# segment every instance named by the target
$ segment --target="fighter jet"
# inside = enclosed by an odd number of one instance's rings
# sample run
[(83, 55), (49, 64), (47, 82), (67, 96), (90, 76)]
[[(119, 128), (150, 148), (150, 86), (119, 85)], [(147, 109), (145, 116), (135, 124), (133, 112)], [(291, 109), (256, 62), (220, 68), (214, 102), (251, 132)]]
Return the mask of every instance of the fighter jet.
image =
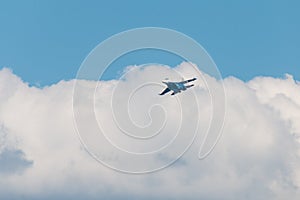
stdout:
[(168, 80), (162, 81), (162, 82), (167, 85), (167, 88), (160, 93), (159, 95), (163, 95), (171, 91), (172, 91), (174, 92), (170, 95), (174, 95), (181, 92), (181, 91), (185, 91), (186, 89), (194, 86), (193, 84), (191, 85), (185, 85), (185, 84), (196, 80), (196, 78), (192, 78), (194, 79), (191, 79), (179, 82), (175, 82), (167, 81)]

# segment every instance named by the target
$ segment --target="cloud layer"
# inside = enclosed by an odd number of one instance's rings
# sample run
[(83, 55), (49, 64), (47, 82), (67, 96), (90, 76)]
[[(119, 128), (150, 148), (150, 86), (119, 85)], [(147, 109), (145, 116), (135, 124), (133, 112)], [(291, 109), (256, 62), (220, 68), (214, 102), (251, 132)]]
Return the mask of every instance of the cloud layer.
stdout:
[[(197, 139), (184, 155), (171, 166), (155, 173), (139, 175), (124, 174), (105, 167), (90, 156), (82, 145), (76, 132), (72, 104), (74, 81), (63, 81), (45, 88), (30, 87), (8, 69), (4, 68), (0, 73), (0, 198), (22, 199), (127, 199), (245, 199), (297, 199), (300, 194), (300, 151), (299, 147), (300, 125), (300, 84), (287, 74), (284, 78), (257, 77), (247, 83), (233, 77), (228, 77), (223, 82), (226, 89), (226, 117), (222, 137), (213, 152), (203, 160), (198, 159), (199, 148), (205, 131), (209, 129), (212, 110), (210, 91), (205, 86), (204, 80), (218, 92), (223, 83), (206, 74), (202, 74), (205, 79), (199, 79), (194, 88), (178, 95), (180, 107), (176, 98), (169, 96), (161, 97), (157, 95), (164, 88), (158, 84), (150, 84), (137, 89), (145, 80), (160, 83), (162, 77), (167, 75), (174, 80), (180, 78), (174, 69), (185, 78), (194, 77), (194, 72), (188, 67), (189, 63), (183, 63), (175, 68), (169, 68), (165, 66), (131, 67), (123, 79), (101, 82), (96, 91), (95, 116), (81, 114), (80, 125), (85, 131), (80, 133), (83, 139), (88, 138), (88, 134), (94, 131), (89, 122), (96, 119), (107, 136), (117, 146), (132, 152), (148, 152), (162, 148), (175, 137), (178, 129), (182, 128), (174, 142), (163, 154), (153, 156), (141, 163), (129, 156), (107, 150), (104, 140), (92, 138), (88, 145), (94, 151), (104, 151), (100, 159), (114, 166), (127, 168), (136, 167), (158, 166), (177, 157), (191, 140), (196, 129), (192, 125), (198, 125)], [(124, 135), (124, 130), (140, 137), (147, 137), (158, 130), (159, 136), (141, 142)], [(96, 82), (78, 80), (81, 86), (83, 97)], [(80, 105), (83, 111), (90, 98), (84, 97)], [(133, 90), (132, 98), (128, 101), (128, 96)]]

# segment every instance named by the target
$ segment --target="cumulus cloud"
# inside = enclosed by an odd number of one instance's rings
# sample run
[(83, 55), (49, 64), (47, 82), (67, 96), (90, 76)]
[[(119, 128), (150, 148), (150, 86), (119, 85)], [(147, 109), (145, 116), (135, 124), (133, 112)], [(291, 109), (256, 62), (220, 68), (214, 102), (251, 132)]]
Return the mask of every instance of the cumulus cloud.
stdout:
[(0, 174), (4, 175), (17, 174), (22, 173), (26, 168), (30, 167), (33, 163), (32, 161), (27, 160), (24, 154), (24, 152), (18, 149), (12, 149), (2, 148), (0, 155)]
[[(299, 147), (300, 125), (300, 85), (290, 74), (283, 78), (257, 77), (246, 83), (234, 77), (225, 78), (222, 82), (204, 73), (199, 77), (195, 87), (175, 97), (156, 95), (163, 89), (162, 85), (156, 84), (161, 82), (162, 77), (169, 77), (174, 80), (193, 77), (195, 73), (187, 62), (173, 68), (155, 65), (145, 67), (131, 66), (122, 80), (103, 81), (99, 82), (82, 80), (62, 81), (54, 85), (42, 88), (31, 87), (14, 74), (11, 70), (5, 68), (0, 71), (0, 145), (0, 198), (23, 199), (122, 199), (126, 198), (135, 199), (262, 199), (297, 199), (300, 194), (300, 151)], [(155, 173), (135, 175), (121, 173), (104, 166), (91, 157), (80, 141), (75, 127), (72, 104), (73, 98), (73, 87), (76, 81), (80, 83), (80, 94), (77, 99), (81, 110), (87, 110), (91, 100), (95, 98), (94, 108), (95, 112), (93, 116), (88, 113), (80, 113), (81, 132), (82, 139), (88, 139), (89, 133), (97, 130), (89, 124), (93, 120), (100, 124), (103, 132), (116, 145), (131, 152), (146, 152), (159, 149), (172, 140), (180, 127), (178, 138), (164, 153), (147, 159), (147, 163), (140, 163), (129, 156), (122, 156), (113, 151), (106, 151), (106, 142), (97, 138), (90, 138), (89, 149), (105, 151), (104, 155), (99, 155), (103, 161), (119, 167), (134, 167), (156, 166), (177, 156), (191, 140), (195, 131), (191, 124), (198, 124), (198, 137), (185, 154), (172, 165)], [(209, 127), (213, 109), (210, 97), (210, 91), (205, 86), (205, 81), (218, 92), (223, 83), (226, 89), (226, 117), (222, 136), (212, 154), (201, 161), (197, 157), (204, 133)], [(161, 134), (140, 143), (136, 139), (128, 137), (123, 133), (131, 133), (139, 137), (147, 137), (156, 132)], [(99, 84), (96, 90), (95, 96), (86, 96), (95, 84)], [(137, 88), (146, 80), (154, 83)]]

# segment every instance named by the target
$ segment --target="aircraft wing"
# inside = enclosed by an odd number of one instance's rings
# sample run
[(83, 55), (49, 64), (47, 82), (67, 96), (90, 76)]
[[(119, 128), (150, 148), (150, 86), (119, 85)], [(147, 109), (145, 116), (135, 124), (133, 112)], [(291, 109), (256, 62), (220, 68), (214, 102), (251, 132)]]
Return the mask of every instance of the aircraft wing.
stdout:
[(159, 95), (163, 95), (169, 92), (170, 90), (171, 89), (167, 88), (166, 89), (159, 94)]
[(191, 79), (180, 82), (178, 82), (184, 84), (190, 82), (197, 80), (195, 79), (197, 78), (192, 78), (194, 79)]

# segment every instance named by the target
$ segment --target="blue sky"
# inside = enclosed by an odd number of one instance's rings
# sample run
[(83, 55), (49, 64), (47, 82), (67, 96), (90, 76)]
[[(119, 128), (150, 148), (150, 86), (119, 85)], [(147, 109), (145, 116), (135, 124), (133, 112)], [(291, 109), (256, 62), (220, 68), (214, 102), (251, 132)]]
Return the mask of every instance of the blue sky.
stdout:
[[(169, 28), (182, 32), (193, 38), (203, 46), (213, 58), (224, 77), (232, 75), (247, 81), (258, 75), (267, 75), (277, 77), (282, 77), (284, 73), (289, 73), (299, 80), (300, 76), (300, 29), (299, 22), (300, 16), (299, 9), (300, 3), (295, 1), (182, 1), (178, 3), (174, 1), (108, 1), (104, 2), (96, 1), (1, 1), (0, 6), (0, 67), (9, 67), (24, 80), (32, 84), (48, 85), (57, 82), (62, 79), (73, 79), (81, 63), (89, 52), (98, 44), (110, 36), (119, 32), (138, 27), (153, 26)], [(143, 64), (143, 62), (163, 62), (170, 65), (177, 64), (178, 60), (171, 56), (159, 55), (152, 60), (138, 55), (119, 61), (120, 65), (135, 64)], [(113, 77), (113, 72), (107, 75)]]

